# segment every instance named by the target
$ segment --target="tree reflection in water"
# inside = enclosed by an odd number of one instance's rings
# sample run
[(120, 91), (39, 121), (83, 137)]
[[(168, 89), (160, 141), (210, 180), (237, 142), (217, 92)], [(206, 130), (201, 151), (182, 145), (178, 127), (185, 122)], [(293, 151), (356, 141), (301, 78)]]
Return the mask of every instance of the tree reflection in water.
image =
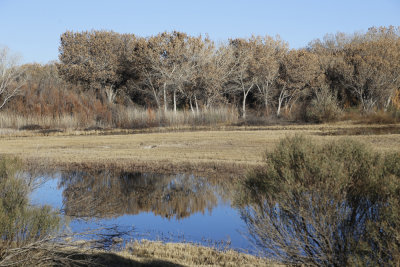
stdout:
[(143, 212), (151, 212), (164, 218), (182, 219), (188, 217), (193, 213), (210, 211), (217, 205), (219, 200), (228, 201), (229, 195), (222, 187), (220, 183), (206, 178), (183, 174), (173, 175), (165, 175), (149, 173), (133, 173), (106, 171), (91, 171), (85, 172), (79, 171), (63, 172), (58, 188), (64, 188), (63, 193), (63, 202), (65, 214), (72, 217), (89, 218), (107, 218), (120, 216), (126, 214), (134, 215)]

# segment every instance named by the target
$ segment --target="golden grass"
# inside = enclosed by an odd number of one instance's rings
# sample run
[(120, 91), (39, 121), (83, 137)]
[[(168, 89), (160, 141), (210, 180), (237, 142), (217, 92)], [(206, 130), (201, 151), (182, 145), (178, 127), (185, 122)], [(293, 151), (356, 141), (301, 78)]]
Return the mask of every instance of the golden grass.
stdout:
[(119, 256), (125, 264), (131, 262), (135, 266), (139, 266), (143, 263), (143, 266), (225, 266), (283, 266), (266, 259), (231, 250), (220, 251), (216, 249), (187, 243), (168, 243), (144, 240), (133, 242), (127, 245), (122, 251), (118, 251), (106, 254), (101, 250), (96, 250), (92, 251), (92, 255), (102, 255), (102, 261), (108, 264), (114, 261), (113, 265), (117, 266), (119, 262), (115, 262), (115, 256)]
[(45, 128), (48, 127), (54, 127), (68, 129), (73, 129), (82, 126), (82, 124), (76, 116), (64, 115), (56, 117), (50, 116), (25, 116), (14, 114), (10, 114), (0, 113), (0, 128), (7, 128), (18, 129), (24, 126), (32, 124), (40, 125)]
[[(186, 131), (192, 128), (181, 128), (183, 131), (175, 131), (161, 130), (166, 132), (142, 132), (123, 130), (80, 132), (51, 133), (47, 136), (30, 131), (8, 132), (4, 129), (0, 139), (0, 154), (5, 154), (17, 156), (29, 163), (38, 163), (55, 166), (108, 167), (145, 171), (173, 172), (177, 171), (188, 172), (214, 172), (230, 170), (234, 172), (244, 171), (248, 168), (262, 163), (262, 155), (266, 149), (273, 149), (278, 140), (288, 135), (301, 134), (312, 136), (315, 142), (325, 142), (339, 139), (344, 137), (329, 134), (358, 127), (356, 128), (386, 127), (381, 125), (354, 125), (346, 123), (339, 124), (275, 126), (265, 127), (221, 127), (216, 130), (206, 130), (206, 128), (199, 128), (195, 131)], [(400, 134), (372, 134), (366, 135), (352, 135), (348, 137), (370, 144), (375, 149), (381, 151), (400, 151)]]
[(54, 128), (61, 129), (68, 131), (93, 127), (110, 128), (123, 128), (127, 129), (138, 128), (145, 128), (161, 126), (164, 127), (183, 127), (195, 125), (216, 126), (237, 123), (239, 115), (236, 109), (227, 107), (213, 108), (206, 110), (199, 110), (199, 112), (193, 112), (186, 110), (179, 110), (175, 113), (174, 111), (170, 110), (166, 112), (162, 110), (155, 110), (136, 107), (132, 107), (114, 106), (113, 108), (105, 109), (101, 115), (94, 113), (89, 114), (79, 113), (58, 114), (43, 115), (37, 114), (19, 115), (12, 112), (0, 112), (0, 128), (20, 129), (30, 125), (34, 125), (39, 126), (44, 129)]

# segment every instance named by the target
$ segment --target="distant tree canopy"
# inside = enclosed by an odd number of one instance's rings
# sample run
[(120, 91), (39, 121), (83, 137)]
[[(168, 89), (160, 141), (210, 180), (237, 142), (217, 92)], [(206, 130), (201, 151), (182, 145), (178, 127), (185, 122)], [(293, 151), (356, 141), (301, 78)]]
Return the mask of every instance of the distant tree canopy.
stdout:
[(140, 37), (133, 34), (121, 34), (110, 31), (65, 32), (61, 37), (60, 53), (57, 68), (60, 75), (66, 81), (80, 85), (87, 90), (94, 90), (100, 99), (113, 103), (120, 97), (138, 104), (163, 109), (190, 108), (194, 114), (201, 108), (205, 109), (222, 104), (230, 104), (239, 107), (242, 115), (246, 117), (246, 106), (257, 107), (266, 114), (291, 114), (295, 109), (297, 113), (305, 112), (309, 104), (328, 100), (337, 108), (359, 106), (364, 113), (380, 109), (386, 110), (398, 101), (400, 86), (400, 27), (371, 28), (364, 34), (344, 34), (328, 35), (322, 40), (313, 41), (304, 49), (289, 49), (288, 44), (278, 37), (255, 36), (245, 39), (231, 39), (225, 44), (217, 45), (205, 36), (193, 36), (180, 32), (165, 32), (149, 37)]

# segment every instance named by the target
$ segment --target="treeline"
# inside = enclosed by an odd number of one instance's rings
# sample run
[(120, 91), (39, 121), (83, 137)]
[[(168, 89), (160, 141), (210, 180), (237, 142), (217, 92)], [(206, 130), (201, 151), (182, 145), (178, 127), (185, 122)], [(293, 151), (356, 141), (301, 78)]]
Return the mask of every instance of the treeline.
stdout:
[(391, 27), (371, 28), (364, 34), (345, 34), (327, 35), (324, 39), (311, 42), (307, 48), (290, 50), (287, 43), (277, 37), (253, 37), (246, 39), (230, 39), (227, 44), (217, 45), (207, 37), (199, 36), (192, 36), (179, 32), (166, 32), (146, 38), (133, 35), (105, 31), (67, 32), (61, 36), (60, 55), (60, 62), (57, 67), (62, 78), (70, 82), (84, 86), (106, 96), (109, 102), (114, 102), (118, 94), (126, 96), (134, 103), (166, 109), (189, 108), (194, 112), (198, 111), (199, 107), (206, 108), (216, 105), (230, 103), (240, 108), (242, 116), (246, 118), (246, 107), (250, 106), (278, 116), (284, 111), (286, 115), (294, 111), (301, 111), (306, 115), (320, 116), (314, 112), (323, 112), (320, 106), (324, 106), (334, 113), (336, 108), (358, 106), (364, 113), (380, 109), (386, 110), (392, 105), (398, 105), (398, 94), (400, 86), (400, 28)]
[(29, 64), (22, 66), (26, 82), (6, 107), (10, 111), (24, 116), (33, 114), (50, 116), (54, 118), (69, 115), (79, 117), (80, 124), (90, 124), (94, 121), (113, 126), (124, 126), (132, 115), (120, 115), (132, 106), (148, 113), (146, 118), (157, 116), (156, 121), (162, 123), (165, 114), (190, 113), (193, 118), (208, 111), (224, 108), (224, 112), (245, 118), (248, 111), (262, 118), (282, 118), (294, 120), (319, 122), (340, 119), (344, 111), (354, 111), (360, 114), (393, 114), (399, 118), (400, 100), (400, 27), (387, 27), (371, 28), (364, 33), (326, 35), (322, 40), (313, 40), (306, 48), (290, 49), (287, 43), (278, 37), (271, 36), (230, 39), (225, 43), (217, 44), (205, 36), (193, 36), (180, 32), (165, 32), (149, 37), (142, 37), (131, 34), (121, 34), (110, 31), (65, 32), (61, 37), (59, 61), (46, 65)]

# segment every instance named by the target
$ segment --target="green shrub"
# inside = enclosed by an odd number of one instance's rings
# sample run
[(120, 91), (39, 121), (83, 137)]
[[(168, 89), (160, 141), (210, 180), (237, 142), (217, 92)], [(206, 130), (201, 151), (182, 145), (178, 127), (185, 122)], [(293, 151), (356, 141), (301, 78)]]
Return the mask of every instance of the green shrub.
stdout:
[(248, 174), (237, 202), (243, 218), (247, 224), (251, 238), (267, 256), (288, 264), (303, 264), (313, 266), (329, 266), (370, 265), (395, 266), (400, 264), (400, 154), (383, 155), (373, 151), (361, 143), (346, 139), (323, 145), (317, 145), (310, 139), (299, 136), (283, 139), (273, 152), (265, 153), (265, 167), (254, 170)]

